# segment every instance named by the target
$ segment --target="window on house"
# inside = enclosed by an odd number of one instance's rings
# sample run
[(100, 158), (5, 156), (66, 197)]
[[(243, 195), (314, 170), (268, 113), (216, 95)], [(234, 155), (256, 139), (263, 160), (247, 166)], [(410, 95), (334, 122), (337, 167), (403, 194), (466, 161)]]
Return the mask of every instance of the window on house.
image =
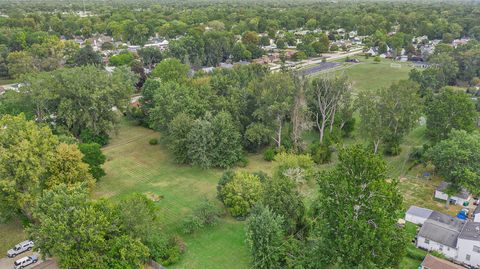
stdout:
[(480, 253), (480, 247), (476, 246), (473, 246), (473, 251), (479, 253)]
[(466, 256), (466, 260), (469, 261), (470, 261), (471, 256), (468, 254)]
[(425, 238), (425, 242), (424, 240), (425, 244), (429, 244), (430, 241), (428, 241), (430, 240)]

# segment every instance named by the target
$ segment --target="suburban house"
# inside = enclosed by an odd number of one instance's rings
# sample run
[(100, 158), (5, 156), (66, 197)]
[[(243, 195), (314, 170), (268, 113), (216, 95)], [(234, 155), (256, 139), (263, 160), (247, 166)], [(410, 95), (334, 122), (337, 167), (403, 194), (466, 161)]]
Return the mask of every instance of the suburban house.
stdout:
[(443, 181), (437, 188), (435, 191), (434, 197), (441, 200), (447, 200), (448, 197), (450, 201), (450, 203), (460, 205), (462, 205), (471, 198), (471, 196), (467, 190), (463, 189), (458, 193), (452, 196), (447, 195), (444, 191), (449, 187), (450, 183)]
[[(455, 261), (459, 263), (478, 268), (480, 267), (480, 222), (464, 220), (438, 212), (433, 211), (424, 222), (417, 235), (416, 242), (417, 247), (430, 251), (436, 251), (442, 253), (447, 258)], [(410, 214), (407, 214), (406, 219), (413, 217), (414, 221), (420, 222), (427, 212), (417, 207), (409, 209)], [(429, 268), (433, 269), (438, 267), (429, 267), (422, 263), (423, 268)]]
[(413, 223), (419, 225), (423, 225), (425, 221), (429, 218), (433, 211), (433, 210), (428, 209), (415, 206), (411, 206), (406, 213), (406, 215), (405, 220)]
[(430, 255), (426, 255), (426, 256), (421, 264), (420, 268), (423, 269), (465, 269), (465, 267), (459, 265), (443, 259)]
[(417, 247), (431, 251), (437, 251), (443, 253), (447, 258), (456, 259), (458, 254), (457, 243), (458, 238), (466, 221), (444, 214), (434, 211), (432, 213), (422, 226), (417, 236), (417, 241), (416, 243)]

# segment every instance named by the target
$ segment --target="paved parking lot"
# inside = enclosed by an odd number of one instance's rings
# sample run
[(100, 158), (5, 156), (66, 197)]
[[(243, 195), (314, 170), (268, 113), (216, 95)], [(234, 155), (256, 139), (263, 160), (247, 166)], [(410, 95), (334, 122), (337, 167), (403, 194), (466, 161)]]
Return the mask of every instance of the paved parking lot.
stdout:
[[(31, 251), (27, 251), (12, 258), (5, 257), (0, 259), (0, 269), (13, 269), (14, 263), (17, 260), (23, 257), (29, 256), (35, 254), (39, 256), (40, 257), (40, 255)], [(28, 269), (34, 267), (34, 265), (42, 263), (42, 261), (43, 260), (39, 259), (40, 260), (36, 263), (26, 267), (26, 269)]]

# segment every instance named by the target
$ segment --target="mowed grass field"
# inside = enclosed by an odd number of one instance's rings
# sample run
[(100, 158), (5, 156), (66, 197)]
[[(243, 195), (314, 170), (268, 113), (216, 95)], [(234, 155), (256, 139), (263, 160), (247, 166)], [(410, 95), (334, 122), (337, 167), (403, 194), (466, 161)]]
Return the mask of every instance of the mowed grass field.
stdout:
[[(244, 222), (237, 221), (229, 217), (223, 218), (216, 226), (201, 230), (190, 236), (185, 236), (181, 235), (181, 226), (183, 219), (206, 197), (213, 200), (216, 194), (216, 185), (223, 171), (214, 169), (206, 170), (188, 166), (177, 165), (164, 142), (157, 145), (150, 145), (149, 140), (154, 137), (161, 140), (160, 133), (142, 127), (136, 126), (126, 121), (121, 124), (118, 134), (104, 150), (107, 157), (107, 161), (104, 166), (107, 175), (96, 185), (94, 192), (94, 198), (108, 198), (114, 200), (133, 192), (146, 193), (153, 193), (161, 198), (157, 203), (160, 212), (162, 227), (151, 227), (166, 233), (177, 233), (184, 238), (187, 248), (186, 252), (179, 263), (170, 268), (249, 268), (249, 256), (245, 245), (244, 230)], [(256, 169), (260, 160), (249, 162), (253, 164), (252, 169)]]

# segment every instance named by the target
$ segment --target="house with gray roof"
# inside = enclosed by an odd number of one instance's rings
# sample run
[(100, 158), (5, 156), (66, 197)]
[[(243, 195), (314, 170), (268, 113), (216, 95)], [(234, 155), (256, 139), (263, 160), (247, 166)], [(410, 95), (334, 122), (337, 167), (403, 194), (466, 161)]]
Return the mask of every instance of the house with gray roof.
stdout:
[(421, 228), (417, 236), (417, 247), (431, 251), (438, 251), (442, 253), (447, 257), (451, 259), (455, 259), (458, 253), (457, 246), (457, 240), (466, 221), (439, 212), (433, 211), (432, 213), (424, 223)]
[[(429, 251), (436, 251), (442, 253), (447, 258), (456, 262), (476, 268), (480, 268), (480, 222), (476, 222), (468, 220), (464, 220), (435, 211), (432, 211), (428, 218), (424, 222), (420, 230), (417, 235), (416, 246)], [(416, 209), (411, 210), (415, 211)]]
[(436, 188), (434, 197), (441, 200), (445, 200), (449, 199), (452, 204), (462, 205), (464, 202), (468, 201), (471, 197), (470, 193), (465, 189), (463, 189), (456, 194), (452, 196), (450, 196), (444, 192), (450, 185), (450, 183), (444, 181)]

